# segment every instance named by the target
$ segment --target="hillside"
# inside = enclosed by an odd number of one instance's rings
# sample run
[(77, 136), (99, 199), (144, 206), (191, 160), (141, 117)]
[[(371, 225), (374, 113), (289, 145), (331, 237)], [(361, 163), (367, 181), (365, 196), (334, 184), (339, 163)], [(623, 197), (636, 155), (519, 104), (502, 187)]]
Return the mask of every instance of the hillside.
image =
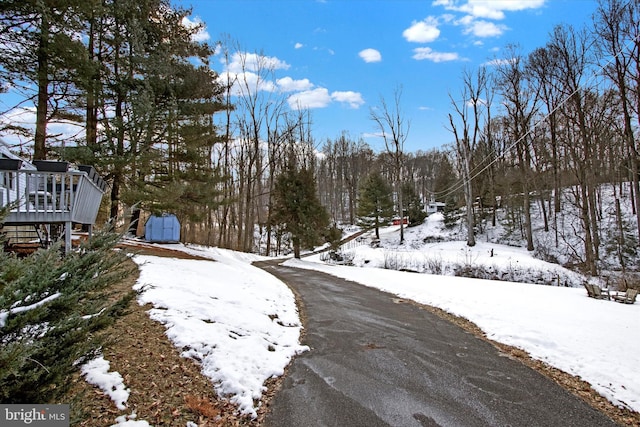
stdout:
[[(585, 280), (594, 281), (603, 286), (609, 284), (621, 290), (628, 286), (639, 286), (638, 277), (640, 262), (636, 233), (637, 225), (628, 194), (619, 197), (624, 227), (625, 245), (618, 245), (619, 235), (614, 206), (614, 193), (611, 185), (602, 185), (599, 189), (601, 212), (599, 277), (593, 277), (583, 274), (580, 267), (584, 253), (577, 209), (571, 202), (572, 195), (570, 189), (565, 190), (563, 210), (554, 221), (550, 218), (549, 231), (544, 231), (544, 219), (539, 203), (532, 204), (532, 225), (534, 232), (535, 250), (528, 253), (521, 224), (514, 223), (509, 209), (502, 208), (497, 210), (495, 227), (491, 225), (491, 218), (483, 218), (476, 229), (476, 246), (471, 248), (466, 245), (467, 230), (460, 211), (444, 215), (440, 213), (432, 214), (419, 226), (404, 228), (405, 243), (400, 244), (399, 225), (382, 229), (380, 241), (373, 244), (373, 232), (343, 247), (346, 262), (355, 265), (434, 274), (450, 275), (561, 286), (580, 287)], [(624, 261), (624, 276), (622, 265), (620, 259)]]

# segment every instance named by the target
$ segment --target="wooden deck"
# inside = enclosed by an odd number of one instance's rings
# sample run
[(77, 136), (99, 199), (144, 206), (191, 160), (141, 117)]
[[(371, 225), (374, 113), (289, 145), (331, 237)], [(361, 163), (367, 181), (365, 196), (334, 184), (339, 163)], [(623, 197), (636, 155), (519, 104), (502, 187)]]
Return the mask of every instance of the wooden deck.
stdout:
[(105, 189), (103, 181), (97, 176), (90, 177), (88, 172), (79, 171), (51, 172), (21, 169), (22, 170), (0, 170), (0, 207), (11, 206), (8, 215), (4, 220), (4, 225), (20, 225), (63, 224), (65, 228), (65, 247), (67, 251), (71, 249), (71, 228), (73, 223), (93, 225), (95, 221)]

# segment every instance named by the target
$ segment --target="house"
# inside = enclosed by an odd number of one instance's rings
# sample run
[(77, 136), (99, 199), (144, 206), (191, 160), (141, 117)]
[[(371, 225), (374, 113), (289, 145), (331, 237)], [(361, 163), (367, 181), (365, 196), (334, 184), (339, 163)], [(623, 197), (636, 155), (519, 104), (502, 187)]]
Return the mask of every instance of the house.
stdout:
[(429, 201), (426, 205), (426, 211), (427, 215), (430, 215), (437, 212), (443, 212), (445, 209), (445, 203), (440, 202), (436, 202), (434, 197), (432, 194)]
[(89, 166), (70, 167), (69, 162), (45, 161), (36, 161), (30, 162), (13, 154), (6, 143), (0, 139), (0, 208), (8, 208), (8, 215), (3, 219), (2, 230), (11, 242), (11, 236), (7, 235), (8, 230), (17, 230), (13, 240), (18, 240), (25, 235), (25, 230), (31, 229), (42, 246), (46, 246), (52, 241), (64, 237), (66, 253), (71, 250), (71, 231), (74, 223), (88, 226), (90, 232), (95, 221), (106, 186), (101, 177)]
[[(400, 225), (401, 223), (401, 219), (398, 217), (394, 217), (392, 220), (392, 225)], [(404, 225), (408, 225), (408, 217), (404, 216), (402, 222)]]

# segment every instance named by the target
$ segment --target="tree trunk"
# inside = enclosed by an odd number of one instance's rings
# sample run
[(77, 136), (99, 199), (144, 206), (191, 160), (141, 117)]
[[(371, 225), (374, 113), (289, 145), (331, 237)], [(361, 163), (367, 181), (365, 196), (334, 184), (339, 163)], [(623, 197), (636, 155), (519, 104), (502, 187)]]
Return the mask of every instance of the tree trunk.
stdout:
[(597, 270), (595, 256), (593, 249), (593, 243), (591, 227), (591, 223), (589, 215), (588, 196), (588, 190), (584, 184), (580, 184), (580, 203), (579, 201), (581, 215), (581, 219), (585, 235), (584, 236), (585, 262), (585, 268), (587, 272), (593, 276), (597, 276)]
[(141, 214), (141, 210), (137, 207), (133, 207), (131, 210), (130, 222), (129, 223), (128, 233), (135, 237), (137, 236), (137, 231), (139, 224)]
[(296, 259), (300, 259), (301, 258), (300, 255), (301, 250), (300, 249), (300, 239), (297, 237), (293, 237), (292, 240), (294, 251), (294, 256)]
[[(119, 90), (116, 101), (115, 111), (116, 135), (116, 159), (123, 159), (124, 155), (124, 142), (125, 136), (123, 110), (125, 95)], [(111, 198), (110, 219), (114, 220), (119, 216), (121, 184), (122, 184), (124, 177), (123, 167), (120, 160), (114, 168), (112, 185)]]
[(619, 199), (616, 194), (615, 200), (617, 224), (619, 237), (618, 238), (618, 254), (619, 260), (621, 267), (623, 275), (626, 273), (625, 263), (623, 255), (623, 251), (625, 244), (624, 230), (623, 226), (621, 208)]
[(38, 69), (37, 70), (38, 91), (37, 100), (36, 123), (34, 142), (34, 160), (47, 159), (46, 138), (48, 115), (49, 84), (48, 71), (49, 23), (45, 12), (42, 16), (38, 49), (37, 54)]
[[(475, 237), (474, 225), (473, 202), (473, 198), (472, 185), (470, 177), (470, 167), (468, 158), (466, 154), (465, 154), (464, 165), (463, 173), (464, 187), (464, 192), (466, 205), (467, 229), (467, 245), (471, 247), (475, 246), (476, 242)], [(465, 149), (465, 153), (468, 152)]]
[(400, 217), (400, 244), (404, 244), (404, 208), (402, 192), (400, 178), (398, 178), (397, 183), (398, 201)]
[(96, 30), (95, 25), (95, 18), (93, 15), (90, 20), (88, 47), (88, 54), (91, 62), (91, 66), (95, 66), (96, 71), (88, 78), (87, 90), (86, 121), (86, 143), (88, 147), (94, 148), (97, 143), (97, 130), (98, 126), (97, 119), (97, 113), (98, 109), (97, 104), (97, 90), (99, 78), (99, 68), (95, 61), (95, 34)]
[(634, 197), (634, 205), (636, 218), (638, 226), (638, 236), (640, 240), (640, 180), (639, 161), (637, 157), (635, 157), (631, 159), (632, 161), (632, 182)]
[(527, 152), (529, 147), (523, 147), (524, 141), (517, 142), (517, 149), (518, 159), (520, 163), (520, 167), (522, 182), (523, 198), (524, 220), (524, 232), (527, 244), (527, 251), (534, 251), (531, 219), (531, 206), (529, 180), (529, 156)]

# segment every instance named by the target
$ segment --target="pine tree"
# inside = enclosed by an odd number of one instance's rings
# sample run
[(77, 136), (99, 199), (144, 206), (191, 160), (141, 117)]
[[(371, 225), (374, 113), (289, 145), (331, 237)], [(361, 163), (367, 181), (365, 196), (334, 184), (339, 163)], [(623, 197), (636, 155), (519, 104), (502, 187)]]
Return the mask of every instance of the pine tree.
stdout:
[[(24, 97), (33, 99), (36, 109), (36, 120), (33, 158), (38, 159), (46, 159), (53, 135), (47, 135), (47, 124), (54, 118), (76, 121), (80, 120), (69, 108), (78, 93), (78, 85), (88, 66), (88, 58), (78, 35), (83, 31), (83, 8), (86, 1), (74, 0), (3, 0), (0, 4), (0, 43), (3, 47), (0, 57), (0, 84), (10, 84), (13, 90), (21, 93)], [(31, 130), (23, 129), (24, 134), (29, 134)]]
[(295, 164), (290, 166), (277, 178), (274, 189), (274, 201), (272, 220), (274, 225), (282, 225), (285, 231), (291, 234), (294, 250), (294, 257), (300, 258), (300, 247), (312, 247), (320, 242), (321, 238), (326, 235), (329, 224), (329, 217), (324, 206), (320, 202), (317, 193), (316, 181), (312, 172), (308, 168), (296, 169)]
[(379, 226), (388, 224), (393, 217), (394, 209), (391, 186), (388, 183), (379, 173), (372, 173), (362, 183), (360, 189), (360, 197), (358, 200), (358, 223), (365, 228), (375, 228), (376, 238), (379, 239)]
[[(111, 196), (111, 216), (117, 216), (122, 203), (154, 212), (173, 211), (184, 221), (205, 219), (219, 201), (217, 186), (221, 179), (211, 164), (213, 147), (219, 140), (211, 117), (223, 108), (220, 98), (221, 87), (217, 82), (217, 74), (208, 67), (209, 57), (214, 53), (212, 46), (195, 41), (194, 35), (198, 28), (185, 26), (183, 18), (190, 12), (180, 8), (174, 8), (165, 0), (148, 0), (140, 1), (112, 1), (111, 13), (115, 16), (105, 38), (112, 48), (106, 62), (106, 75), (104, 91), (109, 102), (115, 103), (114, 118), (104, 118), (105, 133), (99, 139), (106, 168), (112, 177)], [(110, 39), (109, 33), (126, 35)], [(132, 223), (138, 216), (134, 210)], [(196, 65), (194, 59), (203, 65)]]
[(120, 236), (107, 232), (98, 234), (78, 250), (62, 258), (58, 247), (38, 251), (22, 260), (0, 251), (0, 400), (4, 403), (53, 402), (63, 394), (68, 385), (68, 377), (84, 359), (92, 356), (101, 343), (95, 332), (112, 322), (134, 296), (133, 292), (121, 298), (114, 298), (109, 294), (108, 286), (122, 279), (133, 271), (124, 261), (127, 256), (112, 249)]
[(408, 218), (408, 222), (409, 226), (412, 226), (421, 224), (427, 216), (427, 214), (424, 209), (424, 205), (420, 197), (416, 191), (413, 184), (409, 182), (405, 182), (402, 187), (403, 199), (405, 202), (406, 211)]

